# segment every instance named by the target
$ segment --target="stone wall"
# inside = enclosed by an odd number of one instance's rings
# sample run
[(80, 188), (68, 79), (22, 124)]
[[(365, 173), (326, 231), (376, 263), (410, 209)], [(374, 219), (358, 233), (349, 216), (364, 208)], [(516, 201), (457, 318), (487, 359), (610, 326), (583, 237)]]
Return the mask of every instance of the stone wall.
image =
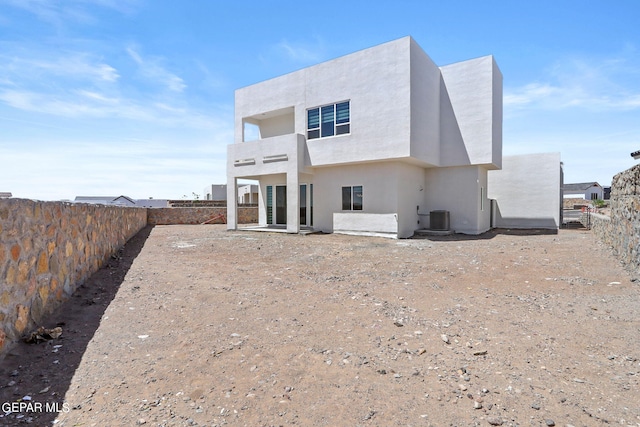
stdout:
[(591, 229), (598, 238), (613, 249), (619, 259), (632, 274), (633, 278), (640, 278), (640, 164), (618, 174), (613, 178), (610, 203), (611, 214), (609, 219), (601, 215), (591, 214)]
[[(150, 208), (148, 211), (148, 221), (150, 225), (190, 224), (200, 224), (204, 223), (215, 224), (226, 224), (226, 219), (227, 211), (226, 207), (172, 207), (170, 208)], [(258, 207), (238, 207), (238, 223), (243, 224), (253, 224), (258, 222)]]
[[(18, 199), (0, 199), (0, 359), (8, 343), (15, 341), (37, 324), (46, 315), (72, 294), (77, 287), (104, 265), (105, 261), (146, 225), (226, 223), (226, 207), (142, 208), (56, 202), (47, 202)], [(239, 224), (253, 224), (258, 222), (258, 207), (238, 207)]]
[(168, 207), (226, 207), (227, 205), (226, 200), (221, 201), (219, 200), (168, 200)]
[(40, 320), (74, 292), (77, 287), (103, 266), (106, 260), (147, 224), (147, 208), (137, 208), (55, 202), (46, 202), (18, 199), (0, 199), (0, 357), (4, 352), (6, 344), (15, 340), (38, 324)]

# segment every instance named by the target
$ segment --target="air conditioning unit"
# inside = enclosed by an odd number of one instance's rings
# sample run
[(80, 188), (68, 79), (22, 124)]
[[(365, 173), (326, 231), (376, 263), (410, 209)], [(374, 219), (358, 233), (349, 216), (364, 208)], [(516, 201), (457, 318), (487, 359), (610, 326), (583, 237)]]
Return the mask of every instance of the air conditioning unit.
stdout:
[(450, 212), (445, 210), (436, 210), (430, 212), (430, 230), (447, 231), (450, 229)]

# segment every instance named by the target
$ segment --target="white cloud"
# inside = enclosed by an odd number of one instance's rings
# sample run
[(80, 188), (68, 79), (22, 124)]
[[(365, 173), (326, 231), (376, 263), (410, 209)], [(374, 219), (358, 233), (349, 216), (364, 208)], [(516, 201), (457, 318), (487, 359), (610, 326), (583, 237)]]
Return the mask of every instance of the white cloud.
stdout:
[[(126, 49), (138, 69), (130, 72), (122, 63), (122, 72), (95, 54), (83, 52), (64, 52), (56, 56), (38, 47), (16, 47), (4, 42), (0, 51), (0, 103), (19, 110), (46, 114), (54, 116), (80, 118), (118, 118), (147, 121), (169, 126), (185, 126), (209, 129), (227, 115), (229, 107), (212, 107), (201, 111), (193, 108), (182, 94), (186, 85), (181, 78), (172, 74), (161, 67), (159, 58), (145, 58), (133, 48)], [(148, 88), (130, 86), (132, 75), (138, 72), (144, 77), (145, 83), (152, 83)]]
[(260, 55), (260, 60), (267, 64), (274, 62), (280, 64), (284, 61), (298, 65), (305, 65), (316, 64), (326, 58), (326, 50), (324, 42), (318, 36), (314, 40), (308, 41), (290, 41), (285, 39), (270, 46), (264, 54)]
[(91, 5), (91, 4), (114, 10), (120, 13), (125, 14), (130, 14), (134, 13), (139, 8), (141, 4), (141, 0), (76, 0), (78, 3)]
[(103, 94), (87, 90), (79, 90), (76, 92), (80, 95), (92, 100), (98, 101), (105, 104), (117, 105), (121, 101), (117, 98), (113, 97), (109, 97)]
[(99, 21), (89, 9), (94, 6), (111, 9), (123, 14), (132, 14), (137, 8), (139, 0), (69, 0), (61, 1), (39, 0), (0, 0), (4, 4), (25, 10), (34, 15), (40, 20), (50, 24), (58, 28), (63, 28), (70, 23), (91, 24), (97, 24)]
[(549, 68), (546, 73), (535, 82), (518, 87), (505, 88), (504, 99), (504, 107), (510, 111), (515, 111), (534, 108), (538, 109), (555, 110), (571, 108), (580, 108), (592, 111), (619, 110), (630, 110), (640, 108), (640, 92), (637, 88), (636, 82), (640, 79), (640, 64), (633, 64), (633, 58), (638, 55), (629, 55), (626, 51), (624, 55), (608, 58), (588, 58), (574, 57), (559, 61)]
[(223, 88), (227, 88), (227, 81), (214, 73), (204, 64), (199, 60), (195, 59), (194, 62), (196, 66), (204, 76), (200, 84), (200, 87), (209, 90), (217, 91)]
[(302, 43), (294, 43), (284, 40), (276, 45), (277, 50), (293, 61), (305, 63), (310, 62), (318, 62), (321, 58), (321, 54), (323, 50), (319, 43), (313, 45)]
[(171, 91), (179, 93), (183, 91), (186, 87), (184, 80), (176, 75), (168, 71), (160, 65), (161, 59), (157, 57), (147, 58), (143, 58), (134, 47), (129, 47), (125, 50), (136, 63), (142, 76), (159, 84), (165, 87)]
[(25, 110), (29, 111), (33, 109), (34, 99), (37, 95), (32, 93), (12, 90), (6, 90), (0, 93), (0, 101), (2, 101), (14, 108)]
[(44, 93), (16, 90), (0, 90), (0, 101), (13, 108), (29, 112), (69, 118), (107, 118), (132, 120), (152, 123), (166, 127), (179, 127), (199, 129), (216, 129), (226, 122), (232, 122), (231, 109), (219, 108), (206, 111), (200, 111), (191, 109), (186, 106), (174, 106), (160, 102), (147, 102), (124, 98), (108, 96), (102, 93), (86, 90), (57, 93)]
[[(32, 112), (43, 113), (56, 116), (77, 118), (82, 117), (104, 117), (121, 114), (120, 109), (116, 108), (117, 104), (117, 100), (112, 100), (106, 107), (104, 101), (109, 98), (102, 95), (87, 91), (83, 91), (64, 93), (44, 93), (25, 90), (6, 90), (0, 92), (0, 101), (2, 101), (11, 107), (21, 110)], [(130, 109), (128, 112), (130, 116), (135, 116), (140, 119), (145, 118), (143, 114), (139, 114), (132, 115)]]
[(121, 77), (115, 68), (90, 54), (79, 52), (66, 52), (54, 57), (49, 53), (41, 50), (19, 51), (12, 51), (10, 46), (4, 45), (5, 53), (0, 53), (0, 61), (4, 64), (0, 71), (0, 86), (10, 83), (32, 84), (40, 86), (47, 85), (51, 78), (63, 78), (76, 83), (80, 80), (94, 84), (114, 83)]
[(550, 97), (557, 89), (547, 84), (531, 83), (522, 87), (513, 89), (509, 92), (504, 93), (503, 104), (507, 106), (527, 105)]

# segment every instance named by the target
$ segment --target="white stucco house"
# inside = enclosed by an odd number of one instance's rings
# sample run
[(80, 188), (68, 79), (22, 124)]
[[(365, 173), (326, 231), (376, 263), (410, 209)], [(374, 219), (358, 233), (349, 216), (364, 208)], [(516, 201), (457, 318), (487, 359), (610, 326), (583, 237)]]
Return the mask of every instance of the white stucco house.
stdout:
[(214, 184), (206, 186), (203, 192), (204, 196), (204, 200), (221, 201), (226, 201), (227, 191), (225, 184)]
[[(491, 228), (491, 205), (488, 195), (488, 172), (502, 168), (502, 75), (493, 57), (487, 56), (440, 67), (435, 64), (411, 37), (405, 37), (237, 90), (235, 94), (235, 141), (227, 147), (227, 200), (238, 200), (238, 179), (258, 180), (259, 225), (280, 226), (293, 233), (305, 228), (328, 232), (377, 234), (401, 238), (412, 236), (416, 230), (429, 227), (429, 212), (446, 210), (449, 227), (459, 233), (480, 234)], [(237, 229), (237, 206), (232, 202), (228, 206), (228, 229)]]
[[(251, 204), (256, 204), (258, 200), (258, 186), (253, 184), (239, 184), (237, 194), (238, 194), (237, 203), (242, 205)], [(219, 201), (227, 202), (227, 184), (215, 185), (216, 184), (205, 187), (204, 192), (204, 200)]]
[(254, 204), (258, 203), (258, 185), (248, 184), (238, 185), (238, 200), (237, 198), (239, 204)]
[(595, 182), (587, 182), (583, 183), (571, 183), (563, 185), (563, 190), (564, 198), (582, 198), (585, 200), (600, 200), (604, 199), (604, 189), (599, 183)]

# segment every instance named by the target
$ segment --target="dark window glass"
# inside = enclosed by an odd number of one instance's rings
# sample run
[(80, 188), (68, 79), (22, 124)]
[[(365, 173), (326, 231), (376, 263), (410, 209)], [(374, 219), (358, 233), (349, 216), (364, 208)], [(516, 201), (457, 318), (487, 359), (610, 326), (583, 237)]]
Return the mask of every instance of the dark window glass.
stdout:
[(310, 184), (310, 225), (313, 226), (313, 184)]
[(276, 186), (276, 224), (287, 224), (287, 201), (286, 186)]
[(351, 187), (342, 187), (342, 210), (351, 210)]
[(300, 225), (306, 225), (306, 199), (307, 187), (304, 183), (303, 185), (300, 185), (300, 193), (299, 197), (300, 211)]
[(339, 135), (346, 134), (350, 133), (350, 126), (348, 123), (346, 124), (336, 126), (336, 135)]
[(335, 128), (334, 119), (334, 104), (329, 106), (325, 106), (321, 108), (321, 137), (333, 136), (335, 131), (334, 126)]
[(273, 201), (272, 186), (267, 186), (266, 189), (267, 209), (266, 207), (267, 220), (267, 224), (273, 224)]
[(362, 210), (363, 208), (363, 197), (362, 186), (354, 186), (353, 189), (353, 210)]
[(350, 101), (339, 103), (311, 109), (307, 110), (307, 139), (315, 139), (323, 137), (328, 137), (336, 135), (341, 135), (350, 133)]
[(344, 103), (340, 103), (336, 104), (336, 123), (339, 124), (347, 123), (350, 121), (349, 114), (349, 102), (342, 102)]
[(308, 127), (308, 131), (307, 138), (312, 139), (319, 138), (320, 134), (319, 128), (320, 128), (320, 108), (315, 108), (307, 111), (308, 116), (307, 119)]
[(319, 128), (319, 108), (316, 108), (308, 110), (308, 129), (314, 129)]

